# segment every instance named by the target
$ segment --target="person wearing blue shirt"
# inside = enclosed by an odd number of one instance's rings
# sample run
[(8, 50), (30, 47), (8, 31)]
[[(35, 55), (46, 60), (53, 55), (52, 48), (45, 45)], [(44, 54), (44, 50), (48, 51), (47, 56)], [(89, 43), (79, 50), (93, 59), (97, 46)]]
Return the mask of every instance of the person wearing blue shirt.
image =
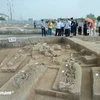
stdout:
[(56, 32), (55, 36), (61, 36), (61, 22), (58, 20), (56, 23)]
[(66, 21), (65, 28), (65, 35), (66, 37), (70, 36), (70, 30), (71, 26), (70, 21), (69, 23), (67, 19)]
[(45, 25), (45, 24), (44, 20), (40, 20), (43, 21), (41, 23), (42, 35), (42, 36), (46, 36)]

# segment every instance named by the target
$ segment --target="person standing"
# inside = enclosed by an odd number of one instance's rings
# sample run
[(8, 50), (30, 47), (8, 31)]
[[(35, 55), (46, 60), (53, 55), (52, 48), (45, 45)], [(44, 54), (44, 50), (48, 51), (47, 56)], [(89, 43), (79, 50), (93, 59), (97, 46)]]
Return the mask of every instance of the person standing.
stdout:
[(70, 31), (71, 25), (68, 20), (66, 20), (65, 27), (65, 35), (66, 37), (70, 36)]
[(45, 24), (44, 20), (41, 20), (41, 24), (42, 36), (46, 36), (45, 25)]
[(74, 34), (72, 35), (76, 36), (77, 32), (77, 28), (78, 24), (76, 20), (74, 23)]
[(51, 20), (48, 22), (48, 33), (51, 37), (52, 33), (53, 24)]
[(36, 28), (36, 21), (34, 21), (34, 28)]
[(90, 25), (90, 36), (93, 36), (93, 34), (94, 22), (91, 22)]
[(64, 23), (62, 19), (61, 26), (61, 34), (63, 37), (64, 31)]
[(56, 32), (55, 36), (61, 36), (61, 22), (58, 20), (56, 23)]
[(91, 34), (90, 33), (90, 22), (87, 22), (87, 35)]
[(96, 31), (97, 25), (95, 21), (94, 22), (93, 34), (95, 36), (96, 35)]
[(72, 37), (74, 32), (74, 24), (75, 24), (73, 20), (73, 16), (71, 19), (71, 33), (70, 37)]
[(98, 25), (99, 35), (97, 36), (100, 36), (100, 22), (99, 20)]
[(83, 23), (81, 19), (80, 22), (78, 24), (78, 34), (81, 35), (82, 35), (82, 33)]
[[(68, 21), (70, 24), (71, 25), (71, 19), (68, 19)], [(71, 33), (71, 26), (70, 28), (69, 33)]]
[(71, 25), (71, 19), (68, 19), (68, 21)]
[(87, 32), (88, 26), (86, 21), (84, 22), (83, 31), (84, 32), (83, 35), (86, 36), (87, 36)]

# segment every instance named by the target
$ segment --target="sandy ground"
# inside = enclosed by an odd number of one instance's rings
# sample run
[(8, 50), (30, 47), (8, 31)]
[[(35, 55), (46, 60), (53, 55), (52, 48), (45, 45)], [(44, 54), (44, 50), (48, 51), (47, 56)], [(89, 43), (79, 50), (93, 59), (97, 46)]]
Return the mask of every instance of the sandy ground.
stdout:
[[(28, 56), (25, 60), (21, 63), (16, 71), (17, 72), (2, 72), (0, 68), (0, 87), (1, 87), (13, 76), (26, 65), (29, 61), (31, 57)], [(6, 59), (7, 54), (9, 54), (12, 50), (15, 51), (17, 50), (15, 49), (4, 49), (0, 50), (0, 64), (4, 59), (5, 57)], [(18, 47), (17, 49), (19, 49)]]
[[(56, 68), (62, 67), (59, 65), (53, 64), (52, 62), (52, 58), (48, 57), (48, 58), (38, 53), (35, 53), (33, 54), (41, 57), (37, 60), (34, 60), (33, 63), (45, 63), (47, 67), (47, 70), (43, 77), (40, 81), (40, 82), (37, 86), (36, 88), (39, 89), (43, 89), (43, 88), (47, 89), (51, 89), (52, 91), (52, 86), (57, 75), (57, 71), (58, 72)], [(91, 66), (89, 67), (87, 66), (82, 68), (82, 79), (81, 96), (81, 100), (93, 100), (92, 97), (93, 92), (92, 87), (92, 79)], [(25, 60), (21, 63), (16, 71), (12, 73), (13, 72), (2, 72), (0, 69), (0, 88), (7, 82), (17, 73), (33, 58), (31, 56), (27, 56)], [(23, 29), (28, 30), (33, 30), (33, 25), (23, 24), (0, 24), (0, 31), (5, 30), (19, 30), (23, 31)], [(63, 49), (62, 50), (62, 55), (59, 57), (57, 58), (61, 61), (65, 61), (68, 57), (69, 58), (71, 53), (75, 51), (71, 49), (66, 50), (64, 49), (64, 45), (62, 45)], [(53, 96), (49, 96), (36, 94), (34, 98), (32, 99), (35, 100), (64, 100), (64, 99), (52, 97)], [(31, 37), (41, 37), (41, 34), (37, 35), (33, 35), (29, 34), (31, 35), (0, 35), (0, 40), (10, 37), (24, 38)], [(1, 63), (7, 55), (12, 49), (5, 49), (0, 49), (0, 65)], [(88, 42), (86, 43), (93, 42), (91, 43), (98, 45), (96, 46), (100, 47), (100, 41), (95, 42), (95, 41), (87, 41), (88, 39), (86, 41)], [(95, 35), (97, 38), (98, 33), (96, 33)], [(15, 48), (12, 50), (16, 50), (16, 48)], [(83, 63), (82, 65), (84, 65)], [(68, 100), (67, 98), (66, 100)]]
[[(53, 69), (52, 71), (52, 68), (58, 68), (61, 66), (59, 65), (53, 64), (52, 62), (52, 58), (48, 57), (48, 58), (41, 54), (37, 53), (33, 54), (41, 57), (37, 60), (34, 60), (33, 63), (37, 63), (37, 62), (46, 64), (47, 68), (47, 70), (39, 84), (38, 83), (37, 89), (40, 88), (51, 89), (54, 81), (56, 77), (58, 71), (56, 70), (58, 69)], [(91, 68), (82, 68), (82, 85), (81, 89), (82, 89), (81, 95), (82, 93), (81, 100), (92, 100), (92, 81), (91, 76), (92, 78), (91, 72)], [(12, 73), (8, 72), (9, 73), (0, 71), (0, 87), (1, 87), (13, 76), (20, 70), (30, 61), (31, 57), (32, 56), (27, 56), (27, 58), (21, 63), (16, 71), (17, 72)], [(75, 51), (71, 49), (65, 50), (64, 45), (62, 45), (63, 49), (62, 50), (62, 55), (59, 57), (57, 58), (63, 62), (64, 61), (69, 57), (70, 57), (70, 54)], [(32, 99), (35, 100), (63, 100), (65, 99), (56, 98), (48, 96), (40, 95), (36, 94), (35, 96), (36, 97)], [(3, 49), (1, 50), (0, 51), (0, 63), (2, 62), (7, 55), (12, 49)], [(16, 48), (15, 48), (12, 50), (16, 50)], [(46, 84), (47, 83), (49, 84)]]
[(83, 68), (82, 73), (83, 73), (82, 76), (82, 89), (81, 87), (82, 91), (81, 94), (82, 92), (82, 96), (81, 100), (92, 100), (92, 75), (91, 68)]

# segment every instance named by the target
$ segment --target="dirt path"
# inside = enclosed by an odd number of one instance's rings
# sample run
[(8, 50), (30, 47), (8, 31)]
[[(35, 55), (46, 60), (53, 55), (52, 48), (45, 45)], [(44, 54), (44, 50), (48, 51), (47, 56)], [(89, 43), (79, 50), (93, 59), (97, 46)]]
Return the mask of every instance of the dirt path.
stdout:
[(58, 71), (57, 69), (53, 69), (47, 68), (47, 70), (40, 82), (37, 87), (37, 89), (51, 89), (53, 84)]
[(50, 96), (42, 95), (35, 95), (35, 98), (32, 100), (65, 100), (67, 99), (63, 99)]
[(6, 50), (3, 49), (1, 50), (0, 51), (0, 65), (1, 63), (7, 55), (11, 50), (12, 49), (4, 49)]
[(82, 91), (81, 95), (82, 93), (81, 100), (92, 100), (92, 77), (91, 68), (83, 68), (82, 71)]
[[(43, 63), (41, 62), (46, 62), (45, 64), (50, 66), (50, 69), (48, 66), (48, 68), (42, 79), (40, 81), (36, 89), (38, 90), (42, 90), (39, 92), (43, 91), (41, 92), (45, 92), (47, 90), (45, 89), (53, 91), (52, 88), (52, 86), (57, 75), (58, 71), (58, 70), (54, 68), (58, 67), (57, 65), (53, 65), (52, 62), (52, 60), (49, 56), (47, 60), (47, 57), (41, 56), (39, 59), (35, 60), (33, 60), (34, 64), (36, 62)], [(92, 97), (92, 76), (91, 69), (89, 66), (88, 68), (86, 67), (84, 68), (82, 68), (82, 83), (81, 92), (82, 90), (81, 95), (82, 93), (81, 97), (81, 100), (93, 100)], [(19, 66), (15, 73), (6, 73), (0, 72), (0, 87), (1, 87), (14, 75), (20, 70), (30, 61), (31, 57), (32, 56), (27, 56), (27, 57)], [(65, 99), (57, 98), (51, 96), (36, 94), (34, 100), (63, 100)], [(58, 57), (59, 62), (60, 61), (64, 61), (68, 58), (66, 57), (69, 57), (72, 51), (72, 50), (65, 52), (64, 50), (62, 56)], [(0, 53), (0, 64), (6, 56), (11, 50), (12, 49), (8, 49), (4, 50), (1, 50)], [(35, 54), (38, 56), (41, 54)], [(66, 100), (68, 100), (67, 98)], [(41, 59), (42, 58), (44, 59)]]
[(22, 69), (30, 60), (31, 57), (29, 56), (27, 57), (26, 58), (22, 63), (21, 63), (16, 71), (17, 72), (5, 72), (7, 73), (3, 72), (0, 72), (0, 88), (13, 76), (17, 73), (18, 73), (18, 71)]

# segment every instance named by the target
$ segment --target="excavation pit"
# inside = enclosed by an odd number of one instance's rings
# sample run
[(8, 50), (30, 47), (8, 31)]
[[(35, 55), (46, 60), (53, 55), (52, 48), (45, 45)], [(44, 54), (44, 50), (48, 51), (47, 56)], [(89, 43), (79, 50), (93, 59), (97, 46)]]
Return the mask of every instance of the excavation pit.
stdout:
[[(83, 66), (88, 67), (92, 66), (91, 65), (91, 64), (95, 64), (97, 67), (99, 64), (99, 59), (100, 57), (98, 51), (95, 51), (88, 47), (87, 45), (83, 44), (83, 41), (79, 39), (74, 38), (50, 37), (43, 37), (39, 38), (39, 37), (34, 38), (30, 37), (31, 38), (17, 38), (16, 42), (12, 43), (9, 43), (7, 39), (0, 41), (0, 46), (1, 48), (0, 53), (2, 57), (2, 60), (0, 57), (0, 62), (1, 64), (0, 69), (0, 73), (2, 82), (0, 82), (0, 91), (13, 91), (15, 92), (10, 95), (6, 96), (2, 95), (0, 95), (0, 100), (44, 100), (44, 98), (50, 100), (81, 100), (82, 76), (82, 68)], [(93, 54), (95, 57), (91, 60), (92, 59), (87, 59), (83, 58), (88, 61), (87, 62), (86, 66), (84, 60), (83, 62), (78, 59), (78, 56), (75, 56), (75, 54), (87, 57)], [(20, 59), (20, 55), (24, 55), (26, 57), (23, 57), (21, 61), (17, 60)], [(83, 55), (82, 53), (85, 49), (85, 53)], [(12, 56), (9, 56), (11, 52)], [(90, 61), (94, 61), (94, 63), (90, 63), (92, 62)], [(14, 70), (13, 70), (9, 68), (14, 68)], [(70, 84), (71, 88), (68, 88)], [(13, 66), (13, 65), (17, 65), (18, 66)], [(64, 65), (68, 64), (68, 66)], [(70, 74), (65, 74), (67, 73), (69, 73)], [(67, 81), (64, 80), (67, 79)]]

